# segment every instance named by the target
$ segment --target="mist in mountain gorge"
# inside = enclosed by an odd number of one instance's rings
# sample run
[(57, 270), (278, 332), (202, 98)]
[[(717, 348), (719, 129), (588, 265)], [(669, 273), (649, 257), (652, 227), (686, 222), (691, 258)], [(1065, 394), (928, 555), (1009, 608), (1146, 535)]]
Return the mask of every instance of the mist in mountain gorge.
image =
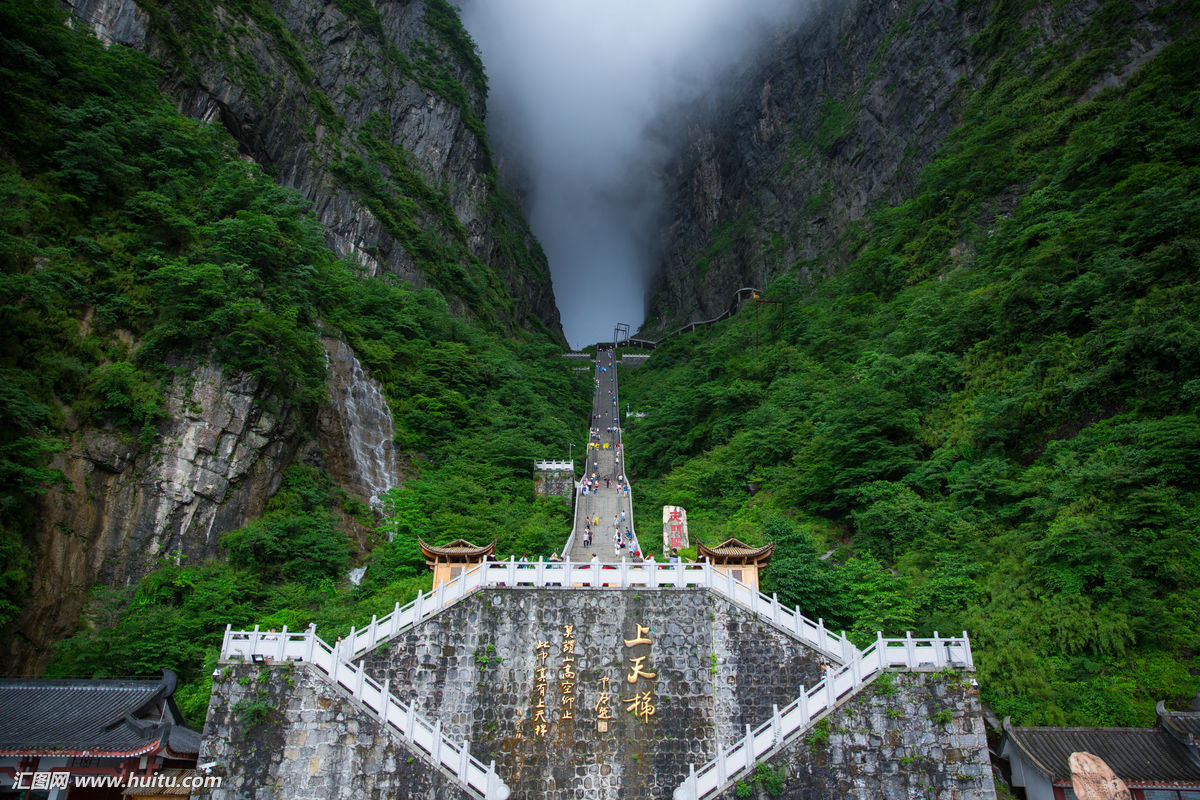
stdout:
[(757, 0), (753, 5), (726, 0), (613, 0), (604, 4), (572, 0), (464, 0), (463, 21), (479, 47), (489, 79), (488, 128), (504, 164), (518, 175), (531, 226), (548, 256), (565, 336), (576, 347), (611, 338), (615, 322), (629, 322), (635, 330), (644, 318), (646, 295), (655, 265), (662, 199), (661, 170), (682, 138), (669, 118), (672, 111), (709, 100), (737, 69), (751, 63), (767, 42), (798, 24), (812, 4), (807, 0)]

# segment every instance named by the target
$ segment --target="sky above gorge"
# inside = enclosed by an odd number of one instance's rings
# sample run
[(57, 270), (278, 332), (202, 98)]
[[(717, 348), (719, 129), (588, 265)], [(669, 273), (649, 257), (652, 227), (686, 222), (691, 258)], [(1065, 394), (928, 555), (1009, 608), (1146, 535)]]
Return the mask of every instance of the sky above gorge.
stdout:
[(670, 126), (671, 112), (712, 98), (720, 81), (800, 18), (809, 0), (462, 0), (462, 19), (480, 50), (489, 81), (488, 126), (507, 181), (518, 185), (532, 226), (548, 257), (565, 334), (573, 347), (611, 339), (616, 322), (629, 323), (635, 331), (643, 320), (663, 216), (662, 171), (682, 137)]

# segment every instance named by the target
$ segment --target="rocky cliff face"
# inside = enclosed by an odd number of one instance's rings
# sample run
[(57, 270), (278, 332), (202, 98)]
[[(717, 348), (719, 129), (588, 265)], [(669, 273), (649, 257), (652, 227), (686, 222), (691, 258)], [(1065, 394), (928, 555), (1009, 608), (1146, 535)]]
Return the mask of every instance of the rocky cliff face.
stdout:
[(174, 379), (163, 406), (167, 418), (152, 445), (145, 447), (121, 434), (93, 429), (78, 429), (52, 463), (68, 481), (55, 487), (43, 498), (37, 540), (41, 543), (30, 601), (17, 623), (17, 636), (8, 639), (8, 660), (21, 670), (34, 670), (44, 664), (50, 644), (70, 634), (93, 585), (121, 586), (135, 581), (163, 563), (190, 563), (217, 555), (219, 534), (262, 514), (267, 500), (278, 487), (281, 471), (294, 458), (304, 439), (293, 409), (285, 400), (265, 394), (256, 381), (225, 373), (213, 364), (200, 364), (187, 376)]
[[(71, 12), (107, 43), (141, 48), (164, 64), (163, 85), (184, 112), (199, 120), (220, 122), (234, 135), (243, 153), (311, 201), (334, 251), (359, 261), (370, 276), (388, 273), (419, 285), (434, 284), (467, 316), (500, 330), (535, 326), (563, 339), (544, 257), (514, 205), (499, 194), (483, 129), (485, 80), (451, 9), (439, 0), (355, 4), (294, 0), (238, 5), (245, 13), (203, 3), (195, 7), (144, 0), (78, 0)], [(77, 427), (53, 464), (67, 479), (40, 502), (32, 593), (15, 625), (5, 653), (10, 668), (34, 673), (47, 663), (50, 644), (72, 633), (93, 585), (128, 586), (162, 563), (192, 562), (218, 555), (219, 535), (261, 515), (288, 465), (298, 457), (322, 464), (345, 491), (367, 500), (399, 481), (387, 402), (347, 345), (329, 338), (329, 402), (320, 409), (304, 408), (210, 362), (181, 371), (168, 390), (154, 442), (140, 443), (115, 432)]]
[(154, 0), (76, 0), (71, 11), (105, 39), (143, 49), (165, 65), (164, 87), (189, 117), (224, 124), (246, 154), (312, 202), (334, 251), (360, 261), (371, 275), (390, 273), (417, 284), (433, 284), (458, 301), (464, 314), (495, 319), (504, 327), (525, 327), (531, 314), (561, 339), (561, 330), (545, 258), (515, 206), (500, 196), (483, 125), (486, 83), (470, 44), (444, 0), (408, 0), (360, 4), (289, 0), (253, 5), (245, 13), (217, 4), (197, 12)]
[[(958, 120), (968, 92), (984, 82), (993, 56), (971, 42), (987, 25), (993, 10), (988, 4), (953, 3), (948, 0), (894, 0), (883, 2), (825, 2), (796, 35), (787, 39), (763, 68), (742, 79), (730, 104), (689, 128), (687, 149), (668, 172), (670, 225), (662, 232), (662, 256), (646, 328), (663, 328), (725, 312), (739, 286), (761, 287), (777, 275), (794, 270), (804, 279), (835, 271), (853, 255), (843, 237), (873, 206), (894, 204), (911, 195), (920, 174)], [(1023, 20), (1030, 55), (1045, 43), (1077, 32), (1101, 12), (1103, 3), (1081, 0), (1051, 10), (1032, 3)], [(1128, 66), (1096, 86), (1119, 81), (1162, 44), (1151, 23), (1150, 4), (1139, 4), (1126, 51), (1119, 59)]]

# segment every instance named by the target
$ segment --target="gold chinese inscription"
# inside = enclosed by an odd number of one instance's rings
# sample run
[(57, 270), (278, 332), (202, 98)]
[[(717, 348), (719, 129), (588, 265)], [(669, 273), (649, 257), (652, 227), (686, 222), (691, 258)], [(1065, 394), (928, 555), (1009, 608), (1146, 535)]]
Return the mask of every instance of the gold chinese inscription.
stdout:
[[(630, 665), (626, 681), (635, 687), (633, 697), (621, 698), (621, 702), (625, 704), (628, 711), (645, 724), (657, 712), (654, 704), (653, 685), (647, 690), (636, 686), (640, 680), (653, 680), (658, 673), (648, 670), (646, 662), (650, 657), (646, 655), (630, 656), (628, 660)], [(642, 645), (651, 646), (652, 642), (650, 635), (652, 631), (648, 625), (636, 624), (635, 636), (630, 639), (624, 639), (625, 648), (630, 648)]]
[(577, 677), (574, 667), (575, 661), (575, 638), (573, 625), (564, 625), (563, 640), (561, 645), (562, 665), (559, 671), (559, 684), (562, 711), (561, 720), (574, 719), (575, 692)]
[(545, 700), (547, 684), (546, 674), (547, 670), (546, 664), (550, 650), (550, 643), (546, 641), (541, 641), (534, 647), (535, 661), (534, 677), (535, 697), (536, 701), (533, 711), (533, 732), (535, 736), (541, 738), (545, 736), (548, 728), (546, 714), (546, 705)]
[(600, 677), (600, 690), (594, 708), (596, 714), (597, 724), (597, 730), (600, 732), (607, 732), (609, 725), (609, 720), (613, 719), (610, 703), (611, 697), (609, 690), (610, 679), (606, 676)]
[(634, 696), (630, 698), (623, 698), (622, 702), (627, 704), (627, 709), (636, 717), (641, 717), (643, 722), (648, 722), (649, 717), (655, 714), (656, 709), (653, 703), (653, 694), (651, 689), (643, 692), (635, 692)]

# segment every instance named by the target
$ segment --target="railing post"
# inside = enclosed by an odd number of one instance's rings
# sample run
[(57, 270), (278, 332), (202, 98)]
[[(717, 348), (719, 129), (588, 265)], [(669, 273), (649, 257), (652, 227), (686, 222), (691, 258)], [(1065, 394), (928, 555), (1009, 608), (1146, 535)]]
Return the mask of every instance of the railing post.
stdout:
[(713, 573), (711, 563), (706, 560), (703, 565), (704, 578), (705, 582), (705, 587), (711, 589), (713, 586)]
[(253, 654), (258, 652), (258, 647), (260, 640), (259, 629), (259, 625), (256, 624), (251, 635), (249, 651), (243, 654), (243, 660), (249, 660)]
[(939, 669), (945, 666), (948, 660), (948, 653), (942, 649), (944, 645), (948, 648), (948, 644), (939, 638), (939, 632), (935, 630), (933, 636), (932, 642), (934, 650), (934, 666)]
[(445, 606), (445, 581), (436, 587), (435, 609), (440, 610)]
[(507, 582), (510, 586), (516, 586), (517, 565), (515, 556), (510, 556), (510, 559), (507, 565), (507, 574), (506, 578)]
[(630, 584), (631, 580), (629, 574), (629, 563), (624, 559), (622, 559), (619, 566), (619, 574), (620, 584), (622, 588), (627, 588)]
[(229, 650), (232, 633), (232, 628), (231, 624), (227, 624), (224, 632), (220, 656), (221, 659), (227, 659), (229, 656)]
[(356, 687), (353, 692), (354, 696), (361, 700), (363, 696), (363, 689), (365, 677), (365, 669), (359, 667), (357, 671), (356, 679)]
[(837, 696), (836, 680), (835, 677), (837, 673), (830, 671), (825, 676), (826, 709), (832, 709), (836, 706)]
[(382, 699), (380, 713), (380, 719), (382, 727), (387, 728), (389, 708), (391, 704), (390, 691), (390, 678), (386, 678), (382, 684), (381, 695)]
[(286, 625), (282, 626), (282, 627), (278, 642), (277, 654), (274, 659), (281, 662), (285, 660), (287, 643), (288, 629)]
[(778, 624), (780, 623), (780, 614), (781, 608), (778, 599), (777, 593), (772, 593), (771, 614), (772, 620)]
[(651, 588), (658, 588), (658, 566), (656, 562), (650, 562), (644, 567), (648, 572), (649, 579), (648, 580), (648, 586)]
[(460, 745), (459, 761), (457, 769), (457, 775), (462, 782), (467, 783), (470, 762), (469, 761), (469, 740), (464, 740)]
[(877, 631), (877, 636), (875, 646), (879, 657), (881, 668), (885, 670), (890, 668), (890, 658), (887, 652), (887, 648), (881, 631)]
[(824, 625), (823, 618), (818, 618), (817, 624), (816, 641), (817, 647), (823, 650), (826, 649), (826, 630)]
[(793, 630), (797, 637), (803, 641), (806, 639), (803, 635), (805, 622), (800, 610), (798, 605), (793, 612)]
[(495, 795), (497, 789), (498, 777), (495, 770), (495, 759), (491, 760), (487, 769), (485, 783), (485, 796), (486, 800), (491, 800)]
[(312, 662), (316, 639), (315, 627), (310, 625), (306, 635), (307, 639), (306, 643), (304, 659), (307, 662)]
[(782, 722), (781, 715), (777, 704), (773, 704), (772, 709), (772, 747), (778, 746), (783, 742)]
[(423, 614), (424, 598), (422, 590), (418, 590), (418, 594), (413, 602), (413, 623), (415, 624), (421, 621)]
[(852, 655), (850, 664), (852, 672), (853, 683), (856, 688), (861, 686), (863, 678), (862, 676), (861, 653), (857, 651)]
[(405, 732), (409, 739), (415, 739), (415, 729), (416, 715), (415, 704), (411, 702), (407, 705), (406, 724), (406, 730)]
[(911, 631), (905, 631), (905, 652), (906, 666), (910, 668), (916, 667), (915, 646), (912, 637)]
[(441, 720), (439, 719), (434, 722), (432, 749), (431, 755), (433, 763), (437, 766), (441, 766), (442, 737), (441, 732)]
[(962, 634), (964, 653), (967, 668), (973, 670), (974, 668), (973, 655), (971, 649), (970, 641), (966, 630), (964, 630)]
[(718, 743), (716, 759), (717, 785), (721, 786), (725, 784), (728, 778), (727, 769), (725, 748)]
[(545, 567), (542, 558), (539, 554), (535, 569), (535, 586), (540, 588), (545, 585), (544, 576)]
[(808, 692), (806, 688), (802, 688), (801, 693), (797, 701), (797, 705), (801, 720), (801, 727), (807, 727), (811, 720), (811, 718), (808, 707)]
[(751, 771), (754, 763), (757, 759), (757, 754), (754, 747), (754, 739), (751, 725), (746, 723), (745, 728), (744, 750), (745, 754), (746, 766), (745, 768), (748, 775)]
[(377, 615), (372, 614), (372, 617), (369, 629), (368, 637), (367, 650), (373, 647), (377, 641), (377, 636), (378, 624)]

